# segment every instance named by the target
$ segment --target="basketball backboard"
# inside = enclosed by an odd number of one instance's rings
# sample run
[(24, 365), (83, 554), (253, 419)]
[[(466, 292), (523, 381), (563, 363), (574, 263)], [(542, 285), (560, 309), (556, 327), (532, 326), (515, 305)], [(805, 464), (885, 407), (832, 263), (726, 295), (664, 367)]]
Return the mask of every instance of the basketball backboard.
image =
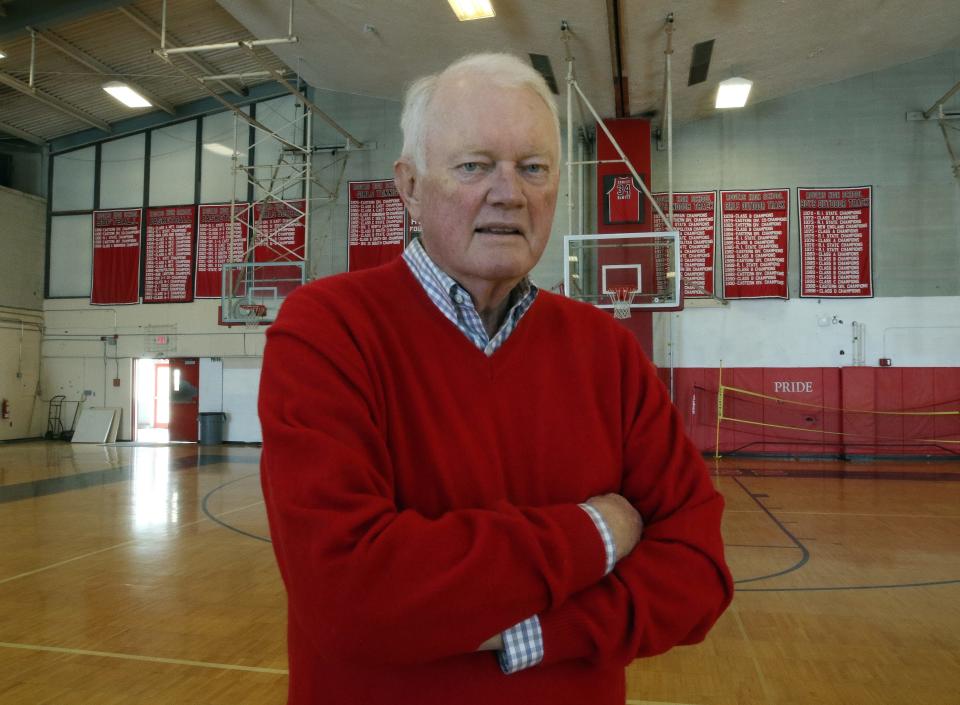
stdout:
[(224, 263), (223, 274), (221, 310), (221, 322), (226, 325), (247, 324), (266, 324), (274, 321), (284, 299), (305, 281), (304, 261), (285, 261), (264, 263)]
[(615, 310), (614, 299), (630, 296), (629, 309), (648, 309), (677, 310), (682, 308), (679, 261), (679, 236), (677, 232), (637, 233), (573, 235), (564, 237), (564, 290), (569, 297), (609, 310)]

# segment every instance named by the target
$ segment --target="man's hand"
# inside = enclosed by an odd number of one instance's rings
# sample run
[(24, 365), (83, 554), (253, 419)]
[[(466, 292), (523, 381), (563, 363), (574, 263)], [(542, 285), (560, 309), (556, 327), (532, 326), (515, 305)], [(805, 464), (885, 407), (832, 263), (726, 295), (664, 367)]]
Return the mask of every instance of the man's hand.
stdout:
[(613, 536), (616, 547), (616, 560), (619, 561), (631, 552), (642, 536), (643, 522), (642, 518), (634, 507), (621, 495), (612, 493), (591, 498), (586, 503), (601, 513)]
[(503, 643), (502, 634), (496, 634), (478, 647), (476, 651), (502, 651), (504, 647)]

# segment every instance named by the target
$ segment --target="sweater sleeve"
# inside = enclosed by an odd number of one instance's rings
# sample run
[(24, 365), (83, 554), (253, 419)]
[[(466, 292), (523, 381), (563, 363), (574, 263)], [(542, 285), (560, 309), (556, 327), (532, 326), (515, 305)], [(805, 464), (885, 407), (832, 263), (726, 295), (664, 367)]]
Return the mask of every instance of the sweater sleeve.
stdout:
[(623, 384), (624, 422), (624, 474), (620, 492), (637, 508), (645, 522), (643, 537), (630, 555), (621, 560), (611, 574), (560, 606), (540, 615), (545, 646), (544, 665), (571, 659), (627, 664), (635, 658), (656, 655), (677, 645), (701, 642), (732, 599), (733, 583), (724, 559), (720, 529), (723, 499), (714, 488), (702, 458), (684, 433), (682, 422), (650, 363), (631, 339), (626, 347)]
[(474, 651), (483, 641), (529, 617), (531, 605), (556, 606), (604, 576), (604, 548), (592, 520), (576, 503), (522, 508), (503, 502), (491, 507), (454, 510), (433, 518), (396, 504), (391, 457), (385, 439), (377, 389), (351, 334), (342, 333), (332, 315), (302, 295), (292, 296), (269, 332), (261, 379), (259, 409), (263, 432), (262, 481), (275, 554), (287, 589), (291, 620), (313, 637), (317, 650), (334, 658), (384, 664), (422, 663)]

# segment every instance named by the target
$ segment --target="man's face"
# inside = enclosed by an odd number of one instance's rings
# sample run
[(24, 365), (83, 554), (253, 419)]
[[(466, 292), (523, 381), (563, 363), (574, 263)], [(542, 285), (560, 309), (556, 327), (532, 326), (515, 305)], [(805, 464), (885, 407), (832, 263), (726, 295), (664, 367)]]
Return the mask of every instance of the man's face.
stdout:
[(412, 216), (422, 222), (424, 246), (437, 265), (467, 288), (492, 283), (513, 284), (527, 274), (538, 261), (548, 241), (556, 203), (559, 175), (557, 134), (551, 111), (530, 88), (497, 86), (475, 76), (463, 75), (447, 79), (438, 87), (427, 112), (428, 127), (425, 135), (426, 171), (416, 173), (408, 205)]

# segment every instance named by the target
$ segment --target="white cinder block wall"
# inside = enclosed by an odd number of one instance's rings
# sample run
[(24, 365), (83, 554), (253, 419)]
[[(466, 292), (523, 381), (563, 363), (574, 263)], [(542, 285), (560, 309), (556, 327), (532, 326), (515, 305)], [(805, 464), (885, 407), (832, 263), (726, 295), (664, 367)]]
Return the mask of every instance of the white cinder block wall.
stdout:
[(0, 419), (0, 441), (37, 435), (38, 430), (33, 424), (35, 409), (40, 406), (37, 402), (38, 383), (40, 372), (40, 341), (42, 317), (44, 244), (46, 203), (43, 199), (0, 186), (0, 296), (0, 401), (7, 400), (9, 418)]
[[(713, 308), (689, 308), (681, 313), (655, 315), (656, 362), (661, 365), (716, 367), (721, 359), (729, 366), (849, 366), (852, 320), (866, 324), (866, 365), (877, 365), (879, 357), (893, 357), (896, 366), (960, 365), (960, 182), (952, 175), (945, 142), (936, 122), (906, 121), (906, 112), (926, 109), (955, 83), (960, 72), (960, 50), (953, 50), (911, 63), (835, 83), (675, 127), (674, 191), (791, 187), (789, 274), (790, 301), (744, 300)], [(875, 299), (800, 299), (796, 187), (873, 185), (873, 262)], [(666, 153), (653, 151), (654, 187), (666, 190)], [(844, 326), (817, 327), (818, 317), (838, 314)], [(960, 96), (944, 107), (960, 109)]]

